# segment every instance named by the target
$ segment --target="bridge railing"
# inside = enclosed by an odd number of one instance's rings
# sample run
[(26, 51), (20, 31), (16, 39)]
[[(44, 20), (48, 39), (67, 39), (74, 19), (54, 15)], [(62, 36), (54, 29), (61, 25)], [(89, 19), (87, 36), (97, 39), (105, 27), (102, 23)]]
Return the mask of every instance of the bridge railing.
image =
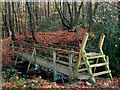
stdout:
[(23, 52), (30, 53), (32, 58), (33, 56), (35, 60), (36, 57), (40, 57), (45, 58), (45, 59), (50, 61), (53, 62), (53, 65), (54, 77), (56, 74), (55, 75), (56, 71), (56, 64), (60, 64), (68, 67), (69, 69), (69, 75), (70, 79), (72, 79), (73, 73), (75, 66), (76, 61), (77, 63), (79, 52), (75, 51), (74, 52), (74, 47), (72, 50), (72, 47), (68, 47), (67, 49), (68, 50), (59, 48), (56, 46), (57, 47), (56, 49), (54, 44), (54, 46), (52, 45), (47, 45), (46, 43), (30, 42), (31, 41), (27, 42), (25, 41), (21, 43), (20, 48), (20, 52)]

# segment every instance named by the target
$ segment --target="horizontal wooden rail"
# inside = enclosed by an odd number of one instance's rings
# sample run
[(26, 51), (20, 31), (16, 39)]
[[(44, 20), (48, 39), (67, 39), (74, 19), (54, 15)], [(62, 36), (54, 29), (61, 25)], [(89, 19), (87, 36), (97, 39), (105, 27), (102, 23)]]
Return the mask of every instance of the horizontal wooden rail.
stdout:
[[(27, 40), (23, 40), (26, 41), (33, 42), (43, 44), (47, 44), (51, 46), (56, 46), (56, 44), (46, 43), (48, 42), (37, 41)], [(61, 47), (70, 48), (79, 49), (79, 47), (71, 46), (63, 45), (57, 44), (57, 46)]]
[[(43, 46), (34, 45), (34, 47), (42, 48), (52, 50), (65, 52), (70, 53), (79, 54), (79, 52), (72, 51), (68, 50), (55, 48), (51, 47)], [(30, 46), (30, 44), (25, 42), (25, 44)]]

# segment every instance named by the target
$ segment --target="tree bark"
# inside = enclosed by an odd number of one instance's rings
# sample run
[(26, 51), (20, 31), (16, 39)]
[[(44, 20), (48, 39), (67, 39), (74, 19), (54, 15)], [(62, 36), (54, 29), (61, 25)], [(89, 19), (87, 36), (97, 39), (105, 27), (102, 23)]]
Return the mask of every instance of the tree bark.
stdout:
[(48, 13), (48, 18), (50, 15), (50, 4), (49, 0), (48, 1), (47, 7)]
[[(33, 15), (31, 11), (32, 7), (31, 6), (31, 2), (28, 3), (27, 1), (26, 3), (28, 10), (29, 16), (30, 28), (32, 35), (33, 40), (37, 41), (36, 40), (36, 39), (34, 35), (34, 29), (33, 31), (34, 24), (33, 26), (34, 22), (34, 18)], [(29, 5), (29, 3), (30, 3), (30, 4)]]
[(13, 20), (13, 17), (11, 17), (11, 6), (9, 1), (8, 3), (8, 13), (9, 21), (10, 31), (12, 34), (11, 33), (11, 38), (14, 42), (16, 39), (15, 40), (14, 30), (14, 25), (12, 24), (14, 24), (12, 20)]
[(8, 38), (10, 36), (9, 33), (9, 29), (7, 19), (7, 3), (5, 1), (5, 11), (4, 15), (1, 16), (3, 16), (3, 20), (5, 29), (4, 31), (8, 32), (7, 33)]
[(88, 19), (89, 22), (89, 27), (88, 32), (90, 32), (92, 28), (92, 2), (89, 2), (88, 5), (89, 5), (88, 10), (89, 21)]
[(14, 2), (12, 2), (13, 15), (14, 16), (15, 14), (15, 19), (16, 29), (17, 33), (19, 31), (18, 28), (17, 16), (14, 8)]
[[(118, 9), (118, 26), (120, 30), (120, 9), (119, 7)], [(119, 0), (118, 5), (120, 7), (120, 2)]]

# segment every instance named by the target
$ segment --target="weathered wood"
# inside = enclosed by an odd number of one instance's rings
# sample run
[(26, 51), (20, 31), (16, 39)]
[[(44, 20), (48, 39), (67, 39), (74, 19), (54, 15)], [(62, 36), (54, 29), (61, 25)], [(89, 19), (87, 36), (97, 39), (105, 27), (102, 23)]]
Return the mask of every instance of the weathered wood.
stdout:
[(56, 76), (56, 51), (53, 51), (53, 67), (54, 77), (54, 81), (57, 81), (55, 80)]
[[(103, 54), (102, 48), (105, 37), (105, 35), (103, 33), (100, 38), (99, 44), (98, 47), (99, 48), (101, 53)], [(99, 60), (99, 58), (97, 58), (96, 63), (97, 64)], [(94, 69), (94, 74), (96, 70), (96, 66)]]
[(89, 66), (91, 67), (98, 67), (106, 65), (108, 65), (108, 63), (101, 63), (97, 64), (93, 64)]
[(79, 51), (79, 57), (76, 64), (74, 71), (73, 79), (74, 78), (75, 79), (78, 72), (78, 70), (81, 64), (82, 58), (83, 57), (82, 52), (84, 49), (86, 45), (88, 38), (88, 34), (87, 32), (84, 36), (81, 47)]
[[(40, 57), (36, 57), (36, 63), (44, 67), (51, 69), (53, 69), (53, 62), (50, 61)], [(56, 63), (56, 71), (57, 71), (66, 75), (69, 75), (69, 67), (67, 66)], [(19, 55), (22, 57), (23, 57), (29, 61), (34, 62), (34, 60), (35, 59), (31, 58), (31, 54), (27, 53), (24, 53), (24, 52)]]
[[(50, 50), (48, 49), (52, 50), (65, 52), (70, 53), (79, 54), (79, 52), (72, 51), (68, 50), (55, 48), (49, 47), (45, 46), (47, 47), (43, 46), (34, 45), (34, 47), (42, 48), (46, 49)], [(26, 43), (26, 45), (29, 45), (29, 43)]]
[[(66, 62), (61, 59), (56, 59), (56, 63), (60, 63), (58, 64), (69, 66), (69, 62), (70, 61)], [(53, 58), (42, 56), (44, 55), (36, 55), (39, 57), (46, 59), (50, 61), (53, 61)]]
[(92, 74), (94, 75), (92, 76), (97, 76), (109, 73), (112, 71), (110, 70), (106, 71), (104, 71)]
[[(87, 70), (90, 78), (95, 85), (96, 81), (94, 77), (95, 76), (97, 76), (108, 73), (112, 79), (112, 77), (111, 72), (108, 65), (109, 64), (107, 60), (105, 59), (105, 55), (102, 50), (103, 43), (105, 36), (106, 35), (102, 35), (100, 39), (99, 45), (98, 47), (100, 51), (98, 53), (94, 52), (86, 53), (85, 49), (88, 38), (88, 34), (87, 32), (84, 36), (82, 44), (79, 52), (76, 52), (72, 50), (59, 49), (57, 48), (51, 47), (45, 46), (47, 47), (41, 46), (39, 46), (34, 43), (34, 45), (33, 46), (28, 43), (24, 43), (27, 44), (25, 45), (30, 47), (34, 50), (33, 51), (30, 55), (30, 52), (28, 53), (21, 52), (19, 55), (24, 58), (28, 60), (29, 62), (28, 69), (29, 69), (31, 62), (36, 63), (42, 66), (53, 70), (54, 74), (54, 80), (55, 82), (56, 74), (57, 71), (64, 74), (69, 76), (70, 77), (69, 80), (71, 81), (73, 79), (77, 78), (78, 73), (82, 72)], [(105, 64), (106, 70), (107, 71), (98, 72), (100, 73), (94, 73), (92, 70), (93, 67), (97, 67), (104, 66)], [(48, 50), (44, 52), (49, 52), (49, 51), (52, 53), (46, 53), (48, 54), (47, 56), (39, 55), (40, 52), (37, 52), (35, 51), (40, 49), (38, 48), (45, 50), (43, 49)], [(103, 62), (99, 63), (98, 62), (98, 58), (104, 59), (103, 60)], [(59, 54), (59, 52), (63, 52), (64, 54), (64, 51), (66, 55)], [(96, 64), (92, 64), (97, 57)], [(76, 59), (74, 57), (77, 55), (78, 56), (78, 60), (74, 60)], [(59, 59), (62, 58), (60, 57), (65, 58), (65, 60)], [(90, 60), (88, 59), (94, 59), (92, 60), (88, 61)], [(86, 67), (81, 67), (83, 65)], [(83, 59), (83, 63), (82, 61)]]
[(92, 72), (92, 68), (88, 66), (90, 66), (89, 59), (88, 61), (87, 56), (85, 51), (85, 49), (83, 53), (82, 51), (83, 55), (83, 60), (84, 60), (86, 64), (85, 64), (89, 75), (91, 80), (93, 83), (94, 84), (96, 84), (96, 81), (94, 77)]
[(100, 55), (98, 56), (90, 56), (86, 58), (88, 59), (93, 59), (105, 57), (105, 55)]
[(69, 81), (72, 81), (73, 74), (72, 69), (72, 63), (73, 57), (73, 53), (70, 53), (69, 56)]
[(27, 68), (27, 72), (29, 70), (31, 63), (31, 61), (30, 61)]
[(81, 68), (83, 69), (79, 69), (78, 72), (86, 71), (88, 69), (86, 68)]
[(105, 36), (103, 33), (100, 38), (99, 44), (98, 47), (100, 49), (102, 49), (103, 44)]

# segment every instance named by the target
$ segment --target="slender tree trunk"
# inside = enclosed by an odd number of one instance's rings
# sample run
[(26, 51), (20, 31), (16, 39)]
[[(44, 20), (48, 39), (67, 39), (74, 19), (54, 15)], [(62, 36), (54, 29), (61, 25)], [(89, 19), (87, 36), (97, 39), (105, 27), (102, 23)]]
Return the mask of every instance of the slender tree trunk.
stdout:
[(89, 21), (88, 19), (89, 22), (89, 27), (88, 32), (90, 32), (92, 28), (92, 2), (89, 2), (88, 5), (89, 5), (88, 10)]
[(35, 3), (35, 12), (36, 24), (38, 27), (38, 20), (39, 22), (38, 14), (39, 12), (38, 7), (38, 3)]
[(47, 6), (45, 1), (44, 6), (44, 11), (45, 9), (44, 13), (45, 11), (45, 17), (47, 17), (47, 12), (46, 7), (47, 9), (46, 5)]
[[(34, 25), (34, 19), (33, 15), (31, 11), (32, 10), (31, 3), (31, 2), (28, 3), (27, 1), (26, 4), (28, 9), (29, 17), (30, 27), (32, 35), (33, 40), (37, 41), (36, 40), (36, 39), (34, 35), (34, 28), (32, 27), (34, 27), (33, 23)], [(30, 3), (30, 4), (29, 5), (29, 3)]]
[(5, 14), (3, 16), (5, 17), (3, 19), (5, 27), (5, 30), (7, 33), (8, 38), (10, 36), (9, 33), (8, 23), (7, 18), (7, 3), (5, 1)]
[[(82, 12), (82, 23), (84, 29), (85, 27), (85, 5), (84, 4), (86, 3), (83, 3)], [(84, 1), (83, 0), (83, 2), (84, 2)]]
[(11, 6), (9, 1), (8, 3), (8, 11), (9, 23), (11, 35), (11, 39), (13, 40), (17, 40), (15, 39), (14, 30), (14, 25), (12, 24), (14, 24), (12, 20), (14, 19), (13, 16), (11, 18)]
[[(120, 9), (119, 7), (118, 9), (118, 26), (120, 30)], [(120, 7), (120, 2), (119, 0), (118, 5)]]
[(14, 16), (15, 14), (15, 19), (16, 29), (17, 33), (19, 31), (18, 28), (17, 16), (14, 8), (14, 2), (12, 2), (13, 15)]
[(48, 0), (47, 10), (48, 8), (48, 18), (50, 15), (50, 2)]
[(19, 27), (18, 31), (19, 29), (19, 34), (22, 34), (21, 29), (21, 17), (20, 6), (20, 2), (18, 2), (17, 8), (18, 12), (17, 10), (18, 16), (18, 29)]

